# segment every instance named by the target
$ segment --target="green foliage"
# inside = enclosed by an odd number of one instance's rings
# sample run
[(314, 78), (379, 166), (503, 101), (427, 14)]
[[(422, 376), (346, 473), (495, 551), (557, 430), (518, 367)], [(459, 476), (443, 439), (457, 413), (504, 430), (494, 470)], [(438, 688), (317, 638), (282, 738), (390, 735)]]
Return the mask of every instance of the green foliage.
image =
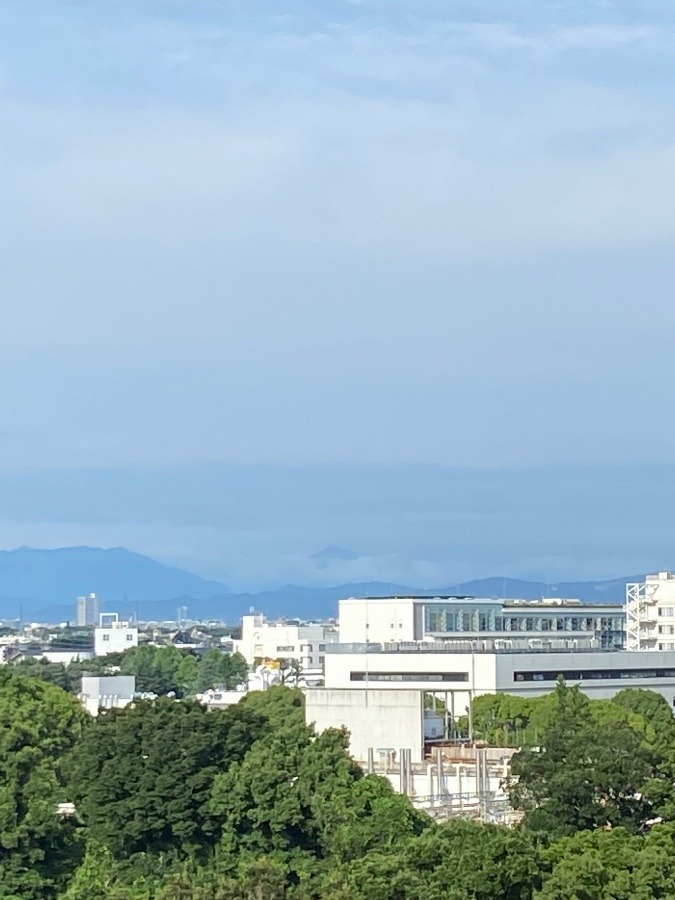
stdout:
[(223, 820), (219, 862), (233, 872), (239, 860), (266, 858), (274, 860), (287, 871), (287, 888), (304, 891), (303, 896), (317, 896), (318, 884), (327, 870), (350, 862), (369, 850), (394, 851), (433, 825), (431, 819), (413, 809), (408, 799), (395, 794), (388, 782), (373, 776), (365, 777), (346, 752), (348, 740), (345, 731), (329, 730), (316, 736), (311, 728), (298, 723), (279, 727), (252, 748), (243, 761), (215, 779), (211, 811)]
[(66, 666), (60, 663), (51, 663), (44, 659), (27, 659), (11, 664), (18, 672), (56, 684), (68, 691), (79, 693), (82, 674), (100, 675), (111, 674), (119, 670), (122, 674), (135, 676), (137, 692), (164, 695), (172, 693), (179, 697), (187, 696), (221, 685), (228, 689), (232, 689), (245, 682), (248, 669), (245, 659), (238, 653), (231, 654), (216, 648), (209, 649), (200, 660), (190, 651), (180, 650), (173, 646), (154, 646), (147, 643), (123, 652), (113, 653), (83, 661), (75, 661)]
[(196, 687), (197, 693), (222, 686), (226, 689), (233, 689), (245, 682), (248, 669), (246, 661), (240, 653), (228, 654), (216, 648), (212, 648), (207, 651), (199, 662), (196, 677)]
[(557, 842), (544, 852), (544, 865), (550, 872), (545, 875), (543, 889), (534, 896), (543, 900), (604, 900), (609, 897), (618, 900), (651, 900), (655, 898), (672, 898), (675, 894), (675, 836), (671, 826), (656, 827), (648, 837), (631, 835), (621, 828), (609, 831), (581, 832)]
[(114, 857), (107, 847), (92, 839), (87, 847), (84, 858), (62, 900), (107, 900), (116, 879), (114, 868)]
[(297, 688), (289, 688), (278, 684), (265, 691), (255, 691), (247, 694), (240, 704), (250, 710), (263, 715), (274, 729), (292, 725), (304, 725), (305, 720), (304, 709), (304, 696), (301, 690)]
[[(513, 759), (510, 796), (525, 813), (523, 824), (513, 829), (458, 820), (438, 826), (381, 778), (364, 774), (348, 755), (346, 732), (332, 729), (317, 735), (304, 722), (303, 693), (283, 687), (251, 694), (226, 711), (210, 711), (191, 701), (162, 697), (89, 718), (57, 681), (55, 668), (32, 661), (0, 670), (0, 900), (323, 900), (631, 900), (675, 897), (675, 724), (668, 704), (647, 691), (624, 690), (611, 701), (593, 701), (561, 682), (552, 695), (524, 700), (505, 696), (477, 698), (472, 709), (476, 733), (522, 746)], [(173, 648), (143, 647), (117, 659), (142, 682), (189, 693), (208, 683), (231, 685), (242, 673), (240, 661), (217, 650), (201, 659)], [(74, 800), (78, 815), (59, 819), (57, 803)], [(657, 813), (665, 820), (662, 825), (647, 821)], [(39, 671), (39, 679), (24, 676), (23, 671)]]
[(215, 777), (233, 763), (241, 761), (252, 745), (269, 727), (262, 717), (238, 706), (224, 711), (208, 711), (197, 703), (161, 698), (155, 702), (142, 701), (124, 709), (103, 711), (92, 723), (72, 753), (69, 761), (70, 791), (90, 835), (118, 857), (142, 853), (205, 854), (217, 838), (217, 821), (209, 812), (210, 793)]
[(526, 823), (535, 830), (552, 835), (571, 834), (575, 831), (609, 825), (639, 829), (652, 814), (652, 807), (643, 795), (644, 788), (654, 773), (651, 755), (645, 747), (643, 736), (627, 722), (620, 719), (605, 721), (602, 727), (597, 726), (591, 708), (591, 702), (576, 687), (570, 688), (560, 681), (539, 723), (540, 746), (519, 751), (512, 759), (512, 778), (509, 789), (513, 805), (526, 811)]
[(533, 837), (524, 831), (458, 820), (446, 825), (425, 829), (421, 835), (394, 853), (385, 853), (380, 850), (368, 852), (345, 869), (329, 873), (324, 882), (326, 896), (335, 895), (350, 900), (480, 900), (528, 900), (540, 882), (540, 854)]
[(57, 687), (38, 680), (21, 676), (10, 668), (0, 672), (0, 897), (52, 898), (73, 870), (80, 858), (79, 843), (72, 823), (57, 816), (57, 805), (67, 799), (64, 783), (64, 757), (80, 738), (87, 718), (75, 699)]
[(43, 659), (28, 658), (11, 664), (11, 667), (17, 674), (39, 679), (52, 684), (55, 684), (67, 691), (72, 691), (74, 687), (73, 680), (67, 667), (61, 663), (53, 663)]

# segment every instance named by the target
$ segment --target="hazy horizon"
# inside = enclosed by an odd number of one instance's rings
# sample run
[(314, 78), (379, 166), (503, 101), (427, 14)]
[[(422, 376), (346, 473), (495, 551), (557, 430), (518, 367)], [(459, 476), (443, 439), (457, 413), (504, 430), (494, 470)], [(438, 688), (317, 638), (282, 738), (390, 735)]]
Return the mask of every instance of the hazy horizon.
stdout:
[[(674, 567), (675, 523), (672, 516), (675, 465), (564, 466), (530, 469), (455, 468), (439, 466), (238, 466), (215, 464), (154, 469), (31, 469), (0, 472), (0, 547), (121, 546), (222, 582), (236, 590), (259, 590), (291, 583), (322, 586), (355, 581), (389, 581), (423, 587), (435, 587), (480, 577), (503, 576), (546, 582), (566, 580), (601, 580)], [(356, 558), (316, 560), (312, 556), (331, 545), (345, 549)]]

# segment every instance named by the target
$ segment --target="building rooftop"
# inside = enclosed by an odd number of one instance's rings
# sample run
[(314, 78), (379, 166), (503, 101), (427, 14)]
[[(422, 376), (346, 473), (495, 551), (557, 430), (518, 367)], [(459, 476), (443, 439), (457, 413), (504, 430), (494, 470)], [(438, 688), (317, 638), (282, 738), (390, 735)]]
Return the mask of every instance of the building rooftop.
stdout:
[(589, 602), (574, 598), (561, 598), (557, 597), (541, 598), (488, 598), (465, 595), (414, 595), (371, 596), (346, 598), (340, 602), (387, 602), (408, 600), (417, 601), (424, 601), (429, 604), (455, 602), (469, 602), (483, 605), (488, 604), (501, 605), (507, 607), (534, 607), (538, 608), (571, 607), (614, 608), (623, 606), (623, 601), (609, 602)]

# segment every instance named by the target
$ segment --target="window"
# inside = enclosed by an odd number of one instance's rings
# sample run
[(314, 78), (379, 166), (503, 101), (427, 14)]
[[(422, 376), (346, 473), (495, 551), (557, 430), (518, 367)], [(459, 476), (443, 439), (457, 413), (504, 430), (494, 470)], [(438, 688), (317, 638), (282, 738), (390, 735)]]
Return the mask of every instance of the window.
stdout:
[[(555, 682), (559, 676), (571, 681), (588, 680), (652, 679), (657, 678), (675, 678), (675, 669), (648, 669), (637, 668), (633, 669), (592, 669), (532, 672), (514, 672), (513, 678), (515, 682), (546, 681)], [(671, 645), (659, 644), (659, 649), (672, 649)]]
[(279, 645), (281, 646), (277, 646), (277, 652), (281, 653), (284, 652), (294, 652), (295, 648), (293, 645), (283, 646), (285, 645)]
[(104, 634), (102, 637), (102, 640), (105, 641), (109, 641), (109, 636), (108, 634)]
[(425, 681), (430, 682), (468, 682), (469, 679), (468, 672), (463, 673), (457, 672), (437, 673), (412, 672), (408, 673), (396, 672), (350, 672), (350, 681), (355, 682), (421, 682)]
[(126, 634), (126, 640), (127, 642), (131, 642), (133, 639), (133, 635), (131, 634)]
[(324, 652), (326, 649), (326, 645), (324, 644), (319, 644), (319, 652)]
[(664, 633), (664, 627), (666, 626), (659, 625), (658, 628), (658, 634), (660, 635)]
[(320, 655), (318, 659), (320, 665), (324, 663), (325, 657), (322, 655)]
[(669, 607), (665, 609), (665, 616), (668, 617), (673, 617), (675, 611), (673, 607)]

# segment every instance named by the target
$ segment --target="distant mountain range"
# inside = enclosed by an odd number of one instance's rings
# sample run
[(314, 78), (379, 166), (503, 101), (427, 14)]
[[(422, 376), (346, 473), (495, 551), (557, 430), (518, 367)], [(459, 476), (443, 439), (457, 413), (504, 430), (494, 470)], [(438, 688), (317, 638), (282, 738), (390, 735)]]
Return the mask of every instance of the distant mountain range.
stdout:
[[(624, 600), (626, 582), (643, 580), (642, 574), (599, 582), (580, 582), (544, 583), (497, 577), (482, 579), (430, 589), (383, 582), (352, 583), (320, 588), (289, 586), (257, 593), (233, 593), (221, 582), (210, 581), (180, 569), (164, 565), (146, 556), (121, 548), (72, 547), (53, 550), (26, 548), (0, 552), (0, 617), (53, 622), (74, 620), (76, 596), (96, 591), (103, 599), (105, 610), (147, 619), (174, 619), (179, 606), (186, 606), (189, 618), (220, 619), (234, 623), (251, 608), (272, 617), (285, 616), (320, 618), (336, 616), (338, 599), (350, 596), (383, 596), (392, 594), (430, 596), (452, 594), (488, 597), (533, 599), (545, 597), (577, 598), (589, 602), (620, 602)], [(347, 553), (336, 547), (316, 555), (324, 559)]]

